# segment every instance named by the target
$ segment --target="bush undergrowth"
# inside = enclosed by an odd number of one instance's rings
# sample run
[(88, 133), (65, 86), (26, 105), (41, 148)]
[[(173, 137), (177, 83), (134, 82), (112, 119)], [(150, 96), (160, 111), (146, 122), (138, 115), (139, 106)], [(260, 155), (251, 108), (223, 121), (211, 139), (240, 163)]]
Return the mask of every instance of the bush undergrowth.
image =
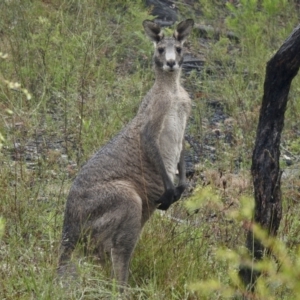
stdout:
[[(75, 253), (79, 271), (78, 282), (66, 289), (55, 282), (57, 261), (64, 206), (69, 187), (79, 168), (100, 146), (104, 144), (133, 117), (143, 96), (153, 83), (151, 60), (153, 47), (144, 34), (141, 25), (143, 20), (150, 17), (142, 1), (75, 0), (23, 1), (12, 0), (0, 2), (0, 148), (0, 268), (0, 299), (118, 299), (115, 283), (109, 279), (109, 271)], [(241, 259), (248, 260), (243, 250), (248, 215), (240, 203), (252, 201), (249, 170), (260, 103), (263, 91), (264, 69), (266, 62), (290, 33), (299, 16), (296, 3), (282, 0), (270, 1), (238, 1), (239, 5), (214, 1), (200, 0), (188, 6), (181, 0), (179, 6), (185, 17), (193, 16), (197, 23), (209, 23), (223, 32), (232, 31), (238, 38), (238, 43), (222, 33), (219, 39), (210, 37), (204, 41), (195, 33), (188, 45), (192, 53), (205, 55), (205, 65), (200, 75), (194, 72), (185, 78), (185, 84), (191, 87), (194, 105), (189, 131), (203, 143), (211, 129), (208, 119), (212, 112), (210, 101), (220, 103), (231, 125), (219, 124), (218, 130), (225, 133), (229, 128), (233, 144), (220, 141), (215, 142), (215, 159), (202, 158), (195, 171), (199, 176), (196, 187), (188, 201), (179, 203), (167, 214), (155, 214), (146, 226), (132, 260), (129, 293), (132, 299), (222, 299), (245, 292), (236, 279), (237, 265)], [(299, 174), (295, 163), (292, 180), (283, 183), (285, 214), (279, 236), (289, 248), (261, 234), (262, 241), (278, 247), (278, 261), (271, 260), (255, 266), (270, 275), (261, 279), (256, 299), (298, 299), (297, 270), (288, 272), (288, 266), (298, 263), (299, 223), (296, 217), (299, 210)], [(295, 78), (291, 92), (282, 144), (289, 154), (297, 158), (299, 141), (297, 116), (299, 111), (298, 91), (299, 79)], [(201, 11), (201, 19), (193, 10)], [(203, 182), (203, 172), (209, 180)], [(231, 249), (220, 253), (220, 248)], [(280, 265), (279, 272), (274, 271)]]

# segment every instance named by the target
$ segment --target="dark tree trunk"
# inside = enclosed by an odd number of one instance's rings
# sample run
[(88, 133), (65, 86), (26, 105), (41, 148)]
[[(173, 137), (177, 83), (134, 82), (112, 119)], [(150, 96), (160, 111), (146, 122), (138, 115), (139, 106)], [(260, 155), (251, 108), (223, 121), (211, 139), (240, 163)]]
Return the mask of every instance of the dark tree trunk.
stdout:
[[(281, 173), (279, 165), (280, 149), (279, 150), (281, 135), (284, 124), (284, 116), (287, 104), (289, 90), (292, 81), (299, 69), (300, 63), (300, 25), (294, 29), (294, 30), (275, 55), (267, 63), (263, 97), (252, 160), (252, 174), (254, 187), (255, 207), (253, 221), (258, 224), (268, 232), (272, 236), (276, 236), (280, 223), (282, 214), (281, 193), (280, 185), (281, 177)], [(271, 251), (272, 249), (264, 249), (263, 245), (255, 237), (250, 229), (247, 235), (247, 247), (255, 260), (260, 260), (266, 250)], [(253, 272), (250, 268), (241, 266), (240, 269), (240, 277), (249, 289), (253, 290), (258, 274)]]

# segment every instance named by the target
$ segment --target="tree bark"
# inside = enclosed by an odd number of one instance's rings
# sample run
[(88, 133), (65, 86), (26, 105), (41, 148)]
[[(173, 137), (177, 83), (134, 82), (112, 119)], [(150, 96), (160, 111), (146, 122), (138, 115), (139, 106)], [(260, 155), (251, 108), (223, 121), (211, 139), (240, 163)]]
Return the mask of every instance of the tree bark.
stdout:
[[(252, 166), (251, 170), (253, 179), (255, 203), (255, 208), (253, 221), (258, 224), (272, 236), (276, 236), (280, 223), (282, 215), (281, 190), (280, 186), (281, 178), (281, 173), (279, 164), (280, 152), (279, 148), (284, 122), (284, 116), (286, 109), (291, 82), (298, 72), (300, 64), (300, 25), (298, 25), (273, 57), (268, 62), (266, 68), (266, 73), (264, 85), (264, 92), (257, 130), (255, 145), (252, 158)], [(265, 249), (263, 245), (255, 237), (250, 228), (247, 234), (247, 240), (246, 245), (255, 261), (259, 260), (263, 257), (265, 250), (271, 251), (271, 249)], [(250, 290), (254, 290), (255, 283), (259, 274), (254, 272), (248, 267), (240, 266), (239, 274), (242, 280)]]

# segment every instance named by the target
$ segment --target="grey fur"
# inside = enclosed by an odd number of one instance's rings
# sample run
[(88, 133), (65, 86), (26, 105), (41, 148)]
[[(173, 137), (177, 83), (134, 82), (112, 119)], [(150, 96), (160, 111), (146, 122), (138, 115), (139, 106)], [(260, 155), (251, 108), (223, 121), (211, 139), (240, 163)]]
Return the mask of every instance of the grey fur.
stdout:
[[(79, 240), (88, 240), (102, 262), (106, 253), (111, 255), (114, 275), (121, 287), (127, 284), (130, 260), (143, 226), (156, 208), (165, 210), (173, 203), (179, 199), (185, 187), (185, 169), (183, 156), (184, 134), (187, 120), (190, 113), (191, 101), (188, 94), (180, 84), (180, 75), (183, 56), (182, 44), (193, 27), (193, 20), (189, 19), (180, 23), (171, 38), (165, 38), (158, 25), (148, 20), (142, 22), (146, 33), (155, 44), (154, 63), (156, 78), (154, 85), (144, 98), (134, 119), (118, 134), (95, 154), (82, 168), (75, 179), (68, 196), (65, 210), (58, 272), (61, 274), (67, 272), (71, 254)], [(176, 188), (174, 184), (176, 171), (179, 170), (179, 182)]]

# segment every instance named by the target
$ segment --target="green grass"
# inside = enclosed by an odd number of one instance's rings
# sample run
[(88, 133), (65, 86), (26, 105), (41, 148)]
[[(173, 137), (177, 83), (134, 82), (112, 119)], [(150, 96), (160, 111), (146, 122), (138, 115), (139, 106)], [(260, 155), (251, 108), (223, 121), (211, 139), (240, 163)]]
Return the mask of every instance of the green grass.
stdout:
[[(0, 148), (0, 271), (0, 299), (117, 299), (116, 285), (109, 279), (109, 269), (104, 270), (76, 250), (74, 257), (79, 273), (78, 281), (64, 288), (55, 280), (64, 206), (70, 185), (79, 168), (100, 146), (104, 144), (133, 117), (143, 96), (151, 86), (154, 78), (151, 67), (152, 45), (144, 35), (141, 24), (144, 19), (151, 18), (141, 1), (74, 0), (16, 1), (0, 2)], [(189, 200), (176, 204), (166, 216), (157, 212), (145, 227), (131, 264), (129, 298), (137, 299), (225, 299), (227, 292), (242, 293), (243, 289), (235, 279), (237, 272), (237, 259), (244, 258), (243, 250), (248, 216), (241, 203), (252, 201), (251, 177), (249, 171), (260, 104), (262, 97), (266, 63), (280, 46), (297, 24), (300, 11), (294, 1), (240, 1), (240, 6), (224, 5), (223, 1), (200, 0), (189, 6), (180, 1), (179, 6), (183, 17), (194, 17), (197, 23), (208, 24), (220, 28), (222, 32), (233, 31), (239, 38), (238, 44), (222, 35), (219, 40), (209, 39), (201, 44), (196, 29), (188, 44), (191, 52), (205, 57), (205, 67), (200, 76), (194, 72), (183, 81), (193, 95), (193, 111), (188, 130), (201, 142), (217, 128), (223, 137), (230, 130), (234, 143), (230, 145), (221, 139), (214, 139), (215, 161), (203, 158), (197, 168), (197, 187)], [(282, 160), (282, 167), (288, 169), (291, 175), (282, 183), (284, 212), (279, 237), (287, 246), (285, 254), (292, 261), (297, 261), (299, 238), (299, 168), (298, 164), (299, 148), (298, 120), (299, 112), (299, 76), (294, 80), (290, 94), (282, 142), (282, 152), (294, 157), (294, 164), (288, 168)], [(299, 274), (285, 271), (270, 277), (275, 283), (264, 285), (272, 288), (260, 288), (255, 299), (297, 299), (298, 289), (295, 279)], [(211, 127), (208, 122), (213, 112), (209, 104), (210, 100), (220, 103), (229, 119)], [(230, 248), (232, 253), (241, 253), (232, 259), (220, 259), (219, 248)], [(210, 280), (209, 293), (199, 283)], [(294, 286), (288, 286), (283, 278), (289, 278)], [(201, 17), (195, 15), (195, 9), (203, 11)], [(218, 170), (226, 174), (220, 179)], [(203, 181), (211, 183), (203, 189)], [(216, 282), (221, 285), (216, 290), (213, 286)], [(182, 221), (177, 222), (172, 216)]]

